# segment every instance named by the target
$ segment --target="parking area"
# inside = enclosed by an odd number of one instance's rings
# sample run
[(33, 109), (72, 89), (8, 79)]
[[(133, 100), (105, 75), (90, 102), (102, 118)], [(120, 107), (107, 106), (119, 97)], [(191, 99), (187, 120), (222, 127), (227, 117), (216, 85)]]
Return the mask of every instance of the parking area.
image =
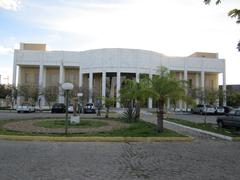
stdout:
[(186, 113), (176, 113), (172, 112), (174, 113), (170, 113), (169, 112), (168, 117), (173, 118), (187, 120), (193, 122), (199, 123), (203, 123), (205, 118), (207, 123), (211, 123), (216, 124), (216, 120), (218, 116), (224, 116), (222, 115), (205, 115), (207, 116), (203, 115), (196, 114)]
[[(61, 117), (65, 117), (65, 114), (63, 113), (55, 114), (57, 113), (52, 114), (49, 110), (49, 112), (44, 112), (26, 113), (18, 113), (15, 111), (0, 111), (0, 120), (22, 119), (44, 118), (50, 118), (55, 117), (59, 118)], [(167, 116), (171, 118), (174, 118), (187, 120), (193, 122), (199, 123), (203, 123), (204, 121), (205, 115), (201, 115), (188, 113), (182, 113), (178, 112), (176, 113), (172, 112), (167, 115)], [(216, 123), (216, 118), (220, 115), (207, 115), (206, 117), (206, 121), (209, 123), (217, 124)], [(96, 114), (89, 114), (91, 115), (86, 115), (89, 116), (96, 116)], [(82, 116), (86, 116), (85, 114), (81, 114)], [(145, 112), (144, 110), (143, 113)]]

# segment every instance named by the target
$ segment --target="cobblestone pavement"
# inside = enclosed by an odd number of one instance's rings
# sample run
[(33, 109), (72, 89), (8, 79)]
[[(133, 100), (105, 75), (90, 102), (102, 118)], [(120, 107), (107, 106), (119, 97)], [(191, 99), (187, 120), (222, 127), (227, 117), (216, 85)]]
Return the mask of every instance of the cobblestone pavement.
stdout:
[(109, 179), (113, 180), (117, 179), (130, 180), (139, 179), (168, 180), (240, 180), (240, 175), (239, 171), (240, 167), (240, 142), (232, 142), (208, 140), (196, 140), (192, 142), (170, 142), (148, 143), (98, 143), (94, 142), (90, 143), (85, 142), (83, 143), (39, 142), (28, 142), (0, 141), (0, 180), (7, 180), (21, 179), (26, 180), (52, 180), (61, 179), (68, 180), (91, 179), (101, 179), (105, 180)]

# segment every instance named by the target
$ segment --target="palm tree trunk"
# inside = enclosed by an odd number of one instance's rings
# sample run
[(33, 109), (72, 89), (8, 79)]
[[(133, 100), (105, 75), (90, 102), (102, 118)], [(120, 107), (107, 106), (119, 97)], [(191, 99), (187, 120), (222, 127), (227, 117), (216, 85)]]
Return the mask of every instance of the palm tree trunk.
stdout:
[(106, 108), (106, 113), (105, 118), (108, 118), (109, 116), (109, 107)]
[(135, 116), (135, 121), (138, 121), (140, 118), (140, 104), (137, 100), (135, 106), (135, 108), (136, 115)]
[(163, 122), (164, 108), (164, 101), (163, 99), (159, 99), (158, 102), (157, 118), (157, 131), (159, 132), (163, 132)]

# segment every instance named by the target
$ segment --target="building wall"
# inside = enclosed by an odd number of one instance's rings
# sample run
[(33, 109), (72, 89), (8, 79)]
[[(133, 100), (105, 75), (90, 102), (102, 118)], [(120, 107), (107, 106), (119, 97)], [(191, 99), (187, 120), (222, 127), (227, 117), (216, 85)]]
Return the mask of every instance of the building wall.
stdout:
[(74, 84), (74, 86), (79, 87), (79, 69), (77, 68), (71, 68), (67, 67), (69, 68), (65, 68), (64, 75), (65, 73), (65, 82), (69, 82)]
[(46, 79), (45, 77), (46, 86), (58, 86), (59, 84), (59, 68), (55, 67), (46, 67)]
[(205, 88), (207, 89), (211, 89), (218, 90), (218, 74), (214, 73), (206, 73), (205, 76)]
[[(14, 51), (14, 69), (13, 84), (16, 84), (16, 74), (17, 66), (22, 67), (21, 74), (29, 73), (33, 79), (27, 81), (38, 84), (38, 79), (43, 79), (45, 86), (56, 85), (66, 82), (72, 82), (75, 86), (79, 87), (79, 81), (82, 76), (82, 90), (84, 94), (85, 101), (87, 102), (90, 95), (89, 92), (89, 74), (93, 74), (92, 93), (95, 97), (102, 94), (102, 72), (106, 72), (106, 92), (108, 87), (110, 90), (110, 95), (119, 96), (117, 89), (121, 86), (121, 82), (124, 77), (119, 78), (119, 74), (133, 74), (135, 78), (136, 74), (155, 75), (158, 71), (160, 66), (164, 66), (172, 72), (174, 72), (176, 79), (179, 79), (191, 81), (192, 87), (201, 86), (202, 81), (201, 78), (205, 76), (204, 83), (206, 88), (217, 88), (218, 82), (218, 74), (221, 73), (225, 74), (225, 59), (218, 59), (217, 53), (195, 53), (188, 57), (169, 57), (159, 53), (150, 51), (134, 49), (122, 49), (118, 48), (114, 49), (101, 49), (78, 52), (30, 50), (25, 49), (32, 49), (27, 47), (24, 49)], [(26, 81), (25, 75), (22, 75), (19, 81)], [(114, 74), (110, 81), (109, 74)], [(36, 77), (40, 75), (44, 78)], [(25, 68), (27, 65), (29, 69)]]
[(34, 85), (38, 85), (39, 79), (39, 68), (37, 67), (23, 67), (25, 66), (21, 67), (21, 71), (20, 78), (21, 85), (27, 85), (31, 84)]

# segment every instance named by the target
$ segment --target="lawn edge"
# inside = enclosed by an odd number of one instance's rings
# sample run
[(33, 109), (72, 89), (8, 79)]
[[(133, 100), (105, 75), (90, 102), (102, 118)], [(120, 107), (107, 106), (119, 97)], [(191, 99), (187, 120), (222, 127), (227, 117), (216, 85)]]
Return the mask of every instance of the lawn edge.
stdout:
[(224, 135), (222, 134), (209, 131), (198, 128), (193, 127), (189, 126), (174, 122), (170, 121), (166, 119), (163, 121), (166, 121), (171, 124), (172, 124), (188, 129), (201, 133), (206, 134), (210, 136), (211, 136), (222, 139), (230, 141), (236, 141), (238, 138), (240, 141), (240, 137), (235, 137)]
[(21, 141), (44, 141), (63, 142), (174, 142), (179, 141), (186, 142), (190, 142), (194, 139), (191, 137), (102, 137), (98, 136), (92, 137), (60, 137), (40, 136), (25, 136), (7, 135), (0, 135), (0, 140), (4, 140)]

